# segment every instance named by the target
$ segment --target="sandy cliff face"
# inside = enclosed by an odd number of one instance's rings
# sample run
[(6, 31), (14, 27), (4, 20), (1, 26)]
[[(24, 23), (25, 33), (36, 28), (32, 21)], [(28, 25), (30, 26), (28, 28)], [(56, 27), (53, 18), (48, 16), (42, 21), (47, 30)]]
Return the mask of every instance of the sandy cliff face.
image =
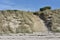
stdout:
[[(28, 12), (16, 10), (2, 10), (4, 11), (0, 11), (0, 33), (27, 33), (40, 32), (45, 32), (49, 30), (50, 31), (60, 32), (60, 10), (49, 10), (41, 11), (37, 12), (37, 14), (32, 13), (34, 12)], [(42, 13), (43, 13), (43, 14), (42, 15)]]
[[(45, 18), (44, 22), (45, 21), (46, 26), (47, 26), (48, 30), (50, 30), (50, 31), (54, 31), (54, 32), (60, 32), (60, 9), (56, 9), (56, 10), (45, 10), (45, 11), (42, 11), (42, 13), (39, 14), (42, 14), (43, 13), (44, 15), (42, 15), (43, 18), (42, 19)], [(41, 15), (40, 15), (41, 16)]]
[(12, 10), (6, 10), (4, 11), (0, 11), (0, 33), (26, 33), (39, 32), (43, 32), (47, 31), (47, 29), (45, 25), (43, 20), (38, 17), (39, 16), (33, 15), (33, 13), (32, 12), (28, 12), (18, 11), (14, 10), (16, 11)]
[(52, 31), (59, 32), (60, 32), (60, 10), (59, 9), (57, 10), (53, 10), (53, 16), (52, 23), (53, 23), (52, 27)]

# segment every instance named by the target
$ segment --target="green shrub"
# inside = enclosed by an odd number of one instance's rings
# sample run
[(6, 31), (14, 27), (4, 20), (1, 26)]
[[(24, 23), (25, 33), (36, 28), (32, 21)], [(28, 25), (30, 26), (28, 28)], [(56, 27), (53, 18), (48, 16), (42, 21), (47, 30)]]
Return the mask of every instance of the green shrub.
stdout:
[(49, 6), (45, 6), (47, 7), (40, 8), (40, 11), (43, 11), (47, 9), (51, 9), (51, 7)]
[(45, 8), (44, 6), (45, 10), (47, 9), (51, 9), (51, 7), (50, 6), (46, 6)]
[(46, 9), (44, 8), (40, 8), (40, 11), (44, 11)]

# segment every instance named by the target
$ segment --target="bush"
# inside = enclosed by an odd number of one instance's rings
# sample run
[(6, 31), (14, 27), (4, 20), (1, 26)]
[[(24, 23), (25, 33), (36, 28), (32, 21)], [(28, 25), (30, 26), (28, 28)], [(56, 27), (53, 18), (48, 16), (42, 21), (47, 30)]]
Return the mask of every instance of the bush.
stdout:
[(40, 11), (44, 11), (45, 9), (44, 8), (40, 8)]
[(47, 6), (43, 8), (47, 9), (51, 9), (51, 7), (49, 6)]
[(47, 7), (40, 8), (40, 11), (43, 11), (47, 9), (51, 9), (51, 7), (49, 6), (45, 6)]

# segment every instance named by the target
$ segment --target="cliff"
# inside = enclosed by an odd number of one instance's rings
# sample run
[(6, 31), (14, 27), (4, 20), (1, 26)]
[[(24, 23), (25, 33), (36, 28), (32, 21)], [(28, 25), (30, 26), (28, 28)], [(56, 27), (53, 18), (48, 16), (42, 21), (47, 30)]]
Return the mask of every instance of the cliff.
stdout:
[(45, 25), (43, 20), (39, 18), (39, 16), (33, 14), (33, 12), (28, 12), (16, 10), (2, 10), (4, 11), (0, 11), (0, 33), (27, 33), (40, 32), (46, 32), (47, 30), (46, 26)]
[(40, 32), (44, 32), (51, 31), (56, 32), (60, 32), (60, 10), (59, 9), (55, 10), (53, 10), (47, 9), (47, 10), (35, 12), (29, 12), (17, 10), (0, 10), (0, 33), (3, 33), (1, 34), (5, 33), (9, 34), (10, 33), (27, 33)]

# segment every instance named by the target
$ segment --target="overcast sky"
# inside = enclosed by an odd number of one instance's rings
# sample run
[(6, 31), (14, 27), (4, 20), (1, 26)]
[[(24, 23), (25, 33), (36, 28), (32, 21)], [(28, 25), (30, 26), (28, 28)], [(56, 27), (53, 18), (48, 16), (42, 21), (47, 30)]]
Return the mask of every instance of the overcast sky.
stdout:
[(0, 0), (0, 10), (5, 10), (9, 9), (12, 10), (10, 9), (14, 10), (15, 9), (20, 10), (24, 10), (35, 11), (39, 10), (39, 8), (46, 6), (51, 6), (53, 8), (51, 9), (56, 9), (60, 8), (60, 0)]

